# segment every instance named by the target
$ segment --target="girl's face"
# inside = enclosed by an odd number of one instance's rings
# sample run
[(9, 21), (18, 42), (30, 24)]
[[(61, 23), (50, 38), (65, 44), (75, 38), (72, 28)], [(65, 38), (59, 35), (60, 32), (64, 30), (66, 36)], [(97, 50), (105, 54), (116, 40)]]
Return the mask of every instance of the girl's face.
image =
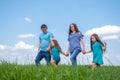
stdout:
[(51, 45), (53, 48), (55, 44), (54, 45), (54, 41), (53, 42), (52, 40)]
[(96, 38), (93, 36), (91, 36), (91, 38), (92, 42), (96, 42)]
[(75, 29), (74, 25), (71, 25), (70, 28), (73, 33), (75, 30)]

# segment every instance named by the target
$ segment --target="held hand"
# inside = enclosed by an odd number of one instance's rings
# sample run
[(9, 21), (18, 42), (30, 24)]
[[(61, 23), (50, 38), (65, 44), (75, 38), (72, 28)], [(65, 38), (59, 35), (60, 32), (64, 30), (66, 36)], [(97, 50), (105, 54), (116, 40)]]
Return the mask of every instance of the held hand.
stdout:
[(84, 55), (88, 52), (84, 52), (83, 55)]
[(82, 50), (82, 53), (85, 54), (87, 52), (84, 50)]
[(50, 51), (50, 48), (47, 48), (46, 51)]
[(65, 55), (66, 57), (70, 55), (66, 53)]
[(66, 54), (66, 56), (69, 56), (69, 51), (67, 51)]

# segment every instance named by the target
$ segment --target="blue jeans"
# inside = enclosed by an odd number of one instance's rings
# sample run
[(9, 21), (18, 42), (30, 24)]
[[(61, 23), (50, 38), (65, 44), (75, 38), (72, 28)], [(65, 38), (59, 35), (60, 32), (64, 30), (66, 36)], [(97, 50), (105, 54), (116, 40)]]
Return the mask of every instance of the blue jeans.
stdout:
[(70, 59), (73, 66), (76, 66), (77, 64), (77, 60), (76, 59), (77, 55), (82, 51), (79, 49), (75, 49), (71, 54)]
[(45, 58), (47, 65), (49, 65), (51, 60), (51, 57), (50, 52), (45, 51), (41, 51), (40, 49), (40, 51), (37, 55), (35, 59), (36, 66), (37, 65), (38, 65), (40, 61), (44, 58)]

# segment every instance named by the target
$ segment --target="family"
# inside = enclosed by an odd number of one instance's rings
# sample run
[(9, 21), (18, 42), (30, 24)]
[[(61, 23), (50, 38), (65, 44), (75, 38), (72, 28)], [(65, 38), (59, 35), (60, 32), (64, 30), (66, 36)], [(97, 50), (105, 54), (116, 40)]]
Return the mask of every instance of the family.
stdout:
[[(44, 58), (45, 58), (47, 65), (51, 64), (56, 67), (60, 61), (60, 53), (66, 56), (69, 56), (70, 54), (70, 60), (73, 66), (76, 66), (77, 64), (77, 57), (80, 52), (84, 53), (82, 54), (90, 53), (92, 52), (93, 53), (92, 70), (93, 70), (99, 66), (103, 64), (103, 53), (106, 49), (106, 43), (101, 41), (98, 35), (95, 33), (90, 36), (90, 50), (88, 51), (85, 50), (85, 46), (84, 39), (83, 40), (84, 35), (80, 32), (76, 24), (75, 23), (71, 23), (69, 27), (68, 38), (68, 42), (69, 42), (67, 51), (66, 53), (62, 51), (61, 47), (60, 47), (58, 42), (54, 38), (53, 34), (48, 31), (48, 28), (46, 24), (42, 24), (41, 27), (42, 32), (39, 36), (38, 51), (37, 55), (35, 59), (36, 66), (37, 65), (39, 65), (40, 61)], [(52, 61), (51, 59), (52, 56)]]

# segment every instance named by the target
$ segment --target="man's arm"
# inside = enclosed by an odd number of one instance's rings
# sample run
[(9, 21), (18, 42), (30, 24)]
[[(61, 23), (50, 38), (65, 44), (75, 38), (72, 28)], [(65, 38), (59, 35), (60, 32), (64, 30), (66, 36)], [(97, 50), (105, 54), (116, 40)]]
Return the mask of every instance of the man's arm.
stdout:
[(55, 38), (51, 37), (50, 39), (50, 43), (48, 48), (45, 50), (50, 51), (52, 42), (52, 40)]
[(38, 43), (38, 53), (40, 50), (40, 40)]

